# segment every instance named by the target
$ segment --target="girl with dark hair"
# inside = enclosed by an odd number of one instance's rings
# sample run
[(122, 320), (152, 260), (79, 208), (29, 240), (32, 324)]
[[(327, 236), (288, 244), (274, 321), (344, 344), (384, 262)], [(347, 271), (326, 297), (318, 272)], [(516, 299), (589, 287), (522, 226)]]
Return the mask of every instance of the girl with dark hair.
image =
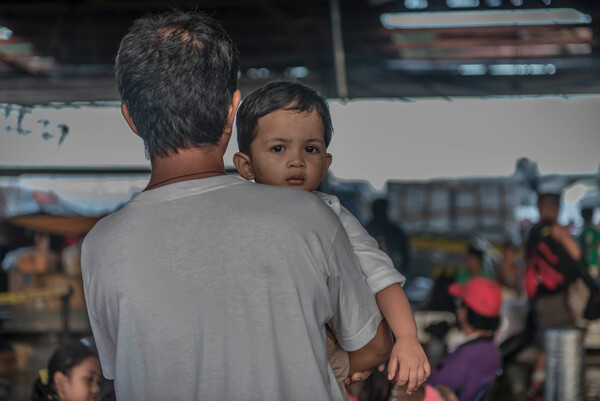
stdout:
[(47, 368), (40, 370), (40, 374), (33, 387), (31, 401), (95, 401), (99, 393), (100, 369), (98, 359), (90, 348), (78, 341), (71, 341), (61, 345), (53, 354), (48, 363)]

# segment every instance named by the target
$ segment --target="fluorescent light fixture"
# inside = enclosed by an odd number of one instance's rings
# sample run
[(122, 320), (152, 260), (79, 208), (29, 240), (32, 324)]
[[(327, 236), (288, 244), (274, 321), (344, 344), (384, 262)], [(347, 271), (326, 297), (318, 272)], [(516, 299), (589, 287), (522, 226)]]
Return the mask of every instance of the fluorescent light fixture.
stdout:
[(556, 73), (556, 69), (555, 65), (551, 64), (495, 64), (488, 67), (490, 75), (504, 76), (513, 75), (552, 75)]
[(453, 73), (465, 76), (482, 76), (488, 74), (498, 76), (534, 75), (552, 75), (556, 73), (556, 66), (553, 64), (493, 64), (489, 65), (479, 64), (462, 64), (458, 65), (450, 65), (449, 71)]
[(516, 10), (460, 11), (438, 12), (398, 13), (385, 13), (380, 16), (381, 24), (388, 29), (412, 29), (435, 28), (474, 27), (499, 26), (520, 26), (543, 25), (572, 24), (589, 24), (592, 20), (591, 16), (570, 8), (558, 8), (556, 9), (532, 9)]
[(0, 40), (6, 40), (10, 39), (13, 34), (13, 31), (8, 28), (1, 26), (0, 27)]
[(271, 74), (271, 73), (269, 69), (262, 67), (264, 68), (252, 68), (248, 69), (247, 74), (249, 78), (254, 79), (268, 79)]
[(479, 0), (446, 0), (446, 5), (450, 8), (471, 8), (478, 7), (479, 5)]
[(452, 73), (466, 76), (497, 75), (503, 76), (516, 75), (552, 75), (556, 73), (556, 66), (553, 64), (492, 64), (487, 66), (483, 64), (460, 64), (458, 65), (451, 65), (449, 69)]
[(479, 76), (487, 74), (487, 69), (486, 65), (482, 64), (462, 64), (457, 67), (456, 72), (461, 75), (466, 76)]
[(297, 66), (295, 67), (289, 67), (284, 70), (284, 75), (289, 78), (304, 78), (308, 76), (309, 74), (309, 70), (307, 67), (303, 66)]
[(426, 9), (428, 6), (428, 1), (426, 0), (404, 0), (404, 6), (408, 9)]

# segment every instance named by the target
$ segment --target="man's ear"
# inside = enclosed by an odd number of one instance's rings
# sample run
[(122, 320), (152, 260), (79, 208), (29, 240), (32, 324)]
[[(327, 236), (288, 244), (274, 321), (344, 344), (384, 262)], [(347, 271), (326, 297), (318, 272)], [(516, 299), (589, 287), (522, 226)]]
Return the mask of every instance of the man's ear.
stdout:
[(238, 152), (234, 155), (233, 160), (234, 164), (238, 172), (244, 179), (249, 180), (254, 179), (254, 175), (251, 161), (250, 157), (246, 154), (241, 152)]
[(136, 135), (139, 135), (138, 132), (137, 128), (134, 123), (129, 112), (125, 103), (121, 103), (121, 112), (130, 128)]
[(236, 90), (232, 96), (232, 100), (228, 108), (228, 112), (226, 122), (219, 142), (224, 154), (230, 141), (236, 114), (238, 108), (241, 100), (241, 94), (239, 90)]
[(223, 133), (226, 134), (231, 135), (236, 114), (238, 108), (241, 101), (241, 92), (237, 89), (232, 96), (232, 100), (229, 106), (227, 118)]

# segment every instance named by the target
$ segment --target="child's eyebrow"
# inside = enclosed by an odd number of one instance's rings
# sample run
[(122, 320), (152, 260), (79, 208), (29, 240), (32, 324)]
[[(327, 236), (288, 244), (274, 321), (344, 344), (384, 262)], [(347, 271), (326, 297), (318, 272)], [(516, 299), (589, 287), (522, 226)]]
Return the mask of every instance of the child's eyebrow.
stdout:
[(273, 137), (275, 138), (270, 138), (264, 141), (265, 143), (274, 142), (289, 142), (292, 140), (288, 138), (278, 137)]
[[(270, 138), (264, 141), (264, 143), (277, 142), (283, 142), (288, 143), (292, 141), (293, 140), (289, 138), (279, 137), (273, 137), (275, 138)], [(324, 138), (314, 137), (306, 139), (306, 142), (324, 142)]]

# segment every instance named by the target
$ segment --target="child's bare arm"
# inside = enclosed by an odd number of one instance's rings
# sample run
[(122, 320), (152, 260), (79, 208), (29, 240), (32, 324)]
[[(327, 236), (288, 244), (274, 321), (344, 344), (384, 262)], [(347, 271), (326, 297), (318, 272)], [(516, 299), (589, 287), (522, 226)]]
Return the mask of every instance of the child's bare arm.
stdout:
[(355, 351), (348, 352), (350, 369), (349, 376), (351, 376), (355, 373), (370, 370), (387, 361), (389, 357), (393, 344), (393, 342), (388, 325), (384, 319), (378, 326), (377, 332), (373, 339), (363, 347)]
[(417, 334), (417, 329), (408, 300), (400, 284), (394, 284), (375, 294), (377, 302), (396, 338), (388, 366), (388, 379), (391, 380), (397, 377), (399, 386), (407, 384), (407, 390), (409, 394), (422, 384), (430, 374), (430, 366), (427, 357), (420, 344)]

